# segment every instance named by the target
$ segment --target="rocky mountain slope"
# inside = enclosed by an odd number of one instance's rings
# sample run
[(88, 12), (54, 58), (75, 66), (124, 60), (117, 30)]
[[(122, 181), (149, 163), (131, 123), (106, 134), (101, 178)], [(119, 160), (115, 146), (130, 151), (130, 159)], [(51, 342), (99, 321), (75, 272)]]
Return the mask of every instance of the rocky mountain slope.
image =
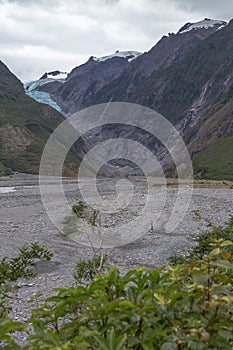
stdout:
[[(149, 52), (133, 57), (117, 53), (101, 60), (91, 57), (87, 63), (73, 69), (66, 79), (58, 84), (55, 80), (37, 87), (36, 89), (50, 94), (65, 114), (71, 114), (88, 106), (111, 101), (123, 101), (137, 103), (151, 108), (162, 114), (175, 125), (183, 137), (190, 150), (191, 156), (195, 159), (196, 155), (206, 151), (217, 143), (218, 152), (213, 148), (211, 159), (215, 162), (219, 161), (221, 145), (218, 141), (224, 139), (233, 130), (233, 88), (232, 84), (233, 72), (233, 60), (232, 56), (233, 44), (233, 20), (228, 24), (223, 21), (206, 19), (196, 23), (187, 23), (175, 34), (171, 33), (160, 40)], [(225, 169), (228, 169), (227, 174), (220, 171), (215, 174), (208, 167), (209, 162), (198, 160), (195, 168), (198, 173), (205, 177), (233, 179), (232, 153), (228, 152), (224, 165)], [(115, 134), (118, 136), (135, 138), (135, 131), (109, 127), (103, 131), (107, 135)], [(101, 135), (94, 133), (88, 142), (92, 145), (101, 140)], [(145, 146), (154, 147), (161, 153), (161, 151), (147, 135), (145, 142)], [(205, 153), (205, 160), (209, 153)]]
[[(4, 63), (0, 61), (0, 175), (9, 174), (15, 171), (21, 172), (38, 173), (38, 168), (40, 163), (40, 159), (46, 142), (52, 132), (64, 119), (62, 115), (49, 106), (36, 102), (25, 94), (23, 85), (10, 71)], [(64, 168), (64, 172), (71, 175), (77, 167), (77, 161), (73, 153), (71, 154)]]
[[(132, 92), (120, 97), (124, 100), (146, 105), (160, 112), (176, 125), (180, 131), (190, 150), (192, 157), (201, 152), (205, 151), (233, 130), (233, 87), (232, 83), (233, 73), (233, 60), (232, 56), (233, 44), (233, 21), (231, 21), (228, 26), (214, 34), (199, 44), (197, 48), (191, 51), (179, 62), (162, 71), (154, 72), (142, 85), (138, 87)], [(233, 179), (233, 145), (229, 148), (228, 157), (222, 157), (225, 159), (224, 168), (229, 170), (227, 173), (219, 168), (219, 172), (212, 173), (206, 161), (205, 170), (199, 169), (202, 176), (211, 177), (215, 179), (223, 176), (224, 179)], [(220, 160), (223, 154), (219, 148), (221, 144), (218, 143), (218, 152), (211, 153), (211, 158), (214, 164), (220, 164)], [(213, 150), (217, 150), (214, 146)]]
[(122, 52), (116, 51), (115, 54), (98, 58), (93, 56), (84, 64), (75, 68), (70, 72), (65, 80), (58, 79), (55, 77), (44, 75), (40, 80), (26, 84), (26, 92), (30, 94), (34, 99), (39, 92), (50, 94), (52, 100), (57, 102), (56, 103), (64, 114), (70, 114), (89, 106), (93, 104), (92, 102), (98, 91), (115, 79), (123, 72), (124, 68), (130, 64), (135, 59), (141, 55), (141, 53), (134, 51), (126, 51)]
[[(39, 80), (41, 86), (35, 86), (33, 81), (29, 88), (30, 91), (43, 91), (51, 94), (53, 99), (57, 102), (64, 114), (69, 114), (94, 104), (101, 102), (121, 100), (123, 95), (127, 94), (133, 91), (145, 81), (152, 73), (163, 70), (177, 62), (181, 61), (187, 53), (194, 49), (204, 40), (224, 27), (227, 23), (223, 21), (215, 21), (206, 19), (195, 24), (188, 23), (176, 34), (170, 32), (168, 36), (164, 36), (150, 51), (143, 54), (134, 51), (120, 52), (100, 58), (92, 57), (84, 64), (73, 69), (66, 79), (59, 84), (55, 81), (44, 81), (43, 83)], [(152, 107), (151, 102), (147, 103)]]

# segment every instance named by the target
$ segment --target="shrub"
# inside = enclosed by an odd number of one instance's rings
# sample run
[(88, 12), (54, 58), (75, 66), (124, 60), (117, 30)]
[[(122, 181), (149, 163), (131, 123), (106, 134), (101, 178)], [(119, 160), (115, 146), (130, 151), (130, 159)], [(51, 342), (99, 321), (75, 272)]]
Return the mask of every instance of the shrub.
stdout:
[(79, 260), (76, 265), (74, 275), (75, 280), (79, 283), (83, 281), (89, 281), (93, 280), (95, 275), (100, 274), (105, 272), (106, 270), (107, 255), (103, 254), (98, 254), (100, 255), (94, 255), (92, 259), (88, 260)]
[(30, 321), (33, 325), (35, 334), (30, 337), (32, 341), (31, 349), (45, 348), (78, 349), (187, 349), (231, 349), (233, 345), (233, 335), (232, 331), (233, 319), (233, 302), (231, 278), (229, 273), (233, 268), (227, 248), (233, 244), (229, 241), (220, 241), (213, 244), (210, 254), (204, 255), (201, 259), (188, 264), (149, 271), (142, 268), (128, 271), (125, 276), (121, 276), (119, 270), (115, 268), (110, 269), (107, 275), (97, 276), (88, 285), (68, 288), (61, 288), (56, 296), (49, 298), (43, 306), (34, 312)]
[(25, 278), (29, 278), (36, 275), (35, 274), (32, 269), (31, 269), (37, 259), (42, 259), (51, 260), (52, 255), (45, 247), (40, 245), (37, 243), (33, 243), (30, 245), (26, 245), (20, 248), (18, 256), (14, 258), (10, 258), (4, 257), (0, 262), (0, 347), (8, 349), (19, 349), (12, 336), (11, 337), (11, 333), (25, 329), (25, 324), (18, 322), (10, 320), (7, 316), (11, 309), (8, 304), (8, 301), (10, 297), (9, 292), (12, 292), (13, 290), (11, 283), (16, 281), (21, 277)]
[[(127, 349), (144, 350), (182, 350), (233, 349), (233, 307), (232, 280), (233, 262), (232, 252), (233, 242), (228, 238), (232, 237), (232, 219), (226, 228), (212, 229), (212, 235), (208, 236), (208, 243), (204, 243), (203, 236), (200, 240), (200, 250), (191, 252), (187, 260), (183, 259), (179, 264), (153, 270), (148, 270), (143, 268), (130, 270), (123, 276), (117, 268), (109, 268), (108, 273), (90, 276), (89, 273), (93, 265), (88, 266), (88, 277), (91, 281), (87, 284), (57, 289), (57, 294), (49, 298), (38, 308), (33, 311), (29, 323), (33, 330), (29, 336), (30, 344), (23, 348), (28, 349), (86, 349), (123, 350)], [(79, 262), (76, 268), (84, 278), (87, 266), (83, 262)]]
[[(212, 242), (220, 239), (221, 240), (232, 240), (233, 242), (233, 215), (228, 223), (226, 223), (226, 227), (213, 227), (209, 222), (209, 229), (198, 236), (197, 242), (197, 246), (191, 249), (188, 255), (184, 257), (185, 256), (177, 256), (177, 255), (170, 257), (169, 261), (173, 265), (175, 265), (181, 263), (190, 262), (194, 260), (199, 259), (205, 254), (208, 254), (212, 248), (211, 244)], [(230, 259), (233, 259), (233, 247), (229, 245), (228, 249), (231, 254), (232, 254), (232, 258)]]
[(80, 218), (80, 216), (81, 218), (84, 212), (85, 207), (86, 208), (85, 204), (81, 201), (79, 201), (78, 204), (76, 204), (72, 206), (72, 210), (73, 214), (77, 215), (76, 216)]

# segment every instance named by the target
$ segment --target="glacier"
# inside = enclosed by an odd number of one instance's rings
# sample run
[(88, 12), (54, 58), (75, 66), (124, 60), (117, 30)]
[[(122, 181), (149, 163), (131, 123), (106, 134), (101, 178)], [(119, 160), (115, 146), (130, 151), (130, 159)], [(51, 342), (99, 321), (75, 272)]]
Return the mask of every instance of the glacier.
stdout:
[(49, 93), (35, 90), (29, 91), (30, 90), (25, 90), (28, 96), (29, 96), (35, 100), (41, 103), (43, 103), (49, 105), (53, 108), (62, 113), (62, 111), (61, 109), (56, 102), (52, 99), (50, 94)]
[(33, 81), (25, 83), (24, 87), (26, 94), (35, 100), (41, 103), (43, 103), (49, 105), (53, 108), (62, 113), (62, 111), (58, 104), (56, 103), (49, 93), (41, 91), (36, 90), (37, 88), (38, 87), (55, 81), (59, 81), (63, 83), (67, 77), (67, 73), (58, 72), (60, 73), (55, 75), (51, 73), (45, 73), (46, 78), (41, 78), (38, 80)]

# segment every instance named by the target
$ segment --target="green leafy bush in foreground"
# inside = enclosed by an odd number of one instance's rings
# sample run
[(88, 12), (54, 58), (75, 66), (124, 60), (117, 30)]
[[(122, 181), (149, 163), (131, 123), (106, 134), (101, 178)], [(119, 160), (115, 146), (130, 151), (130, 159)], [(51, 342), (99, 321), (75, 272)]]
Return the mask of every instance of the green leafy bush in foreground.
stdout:
[[(179, 256), (175, 255), (170, 258), (169, 261), (173, 266), (178, 264), (191, 262), (194, 260), (201, 259), (204, 254), (208, 254), (212, 249), (212, 242), (220, 239), (223, 240), (229, 240), (233, 241), (233, 216), (230, 220), (225, 227), (214, 227), (209, 223), (209, 229), (198, 236), (197, 245), (193, 248), (192, 248), (187, 256)], [(233, 246), (228, 246), (228, 250), (231, 254), (233, 260)]]
[(36, 260), (40, 259), (51, 260), (52, 255), (45, 247), (40, 245), (37, 243), (33, 243), (30, 245), (25, 245), (20, 248), (18, 256), (14, 258), (10, 258), (6, 257), (0, 261), (0, 347), (8, 349), (15, 349), (19, 348), (10, 334), (16, 331), (20, 331), (25, 329), (25, 325), (20, 322), (15, 322), (6, 317), (11, 310), (8, 303), (9, 299), (14, 297), (12, 293), (14, 289), (11, 283), (16, 281), (22, 277), (28, 279), (31, 277), (36, 276), (32, 269), (34, 265)]
[[(106, 275), (97, 275), (88, 285), (58, 289), (54, 296), (46, 300), (42, 306), (34, 310), (29, 321), (31, 325), (29, 339), (30, 343), (24, 349), (89, 349), (122, 350), (126, 349), (147, 350), (226, 349), (233, 349), (233, 270), (232, 241), (225, 237), (219, 238), (213, 237), (208, 243), (208, 250), (201, 255), (191, 257), (179, 264), (154, 270), (138, 269), (131, 269), (123, 277), (117, 268), (111, 268)], [(225, 229), (232, 236), (232, 223)], [(8, 345), (7, 349), (15, 348)]]
[(129, 270), (125, 276), (121, 276), (116, 268), (110, 269), (107, 275), (98, 277), (88, 285), (75, 288), (63, 288), (59, 290), (57, 295), (49, 299), (41, 309), (34, 310), (31, 321), (34, 325), (35, 334), (30, 338), (34, 341), (30, 348), (95, 349), (209, 349), (232, 349), (233, 343), (233, 319), (232, 270), (233, 266), (225, 249), (233, 243), (227, 241), (214, 242), (212, 251), (201, 259), (190, 264), (185, 264), (167, 268), (167, 270), (159, 269), (150, 271), (142, 269)]

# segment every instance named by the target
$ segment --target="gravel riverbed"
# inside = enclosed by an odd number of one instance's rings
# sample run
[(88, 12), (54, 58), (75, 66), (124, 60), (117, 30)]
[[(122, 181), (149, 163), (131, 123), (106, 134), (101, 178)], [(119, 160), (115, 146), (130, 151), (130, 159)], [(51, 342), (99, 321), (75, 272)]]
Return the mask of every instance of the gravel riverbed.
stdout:
[[(32, 299), (34, 306), (37, 302), (37, 293), (41, 293), (45, 296), (49, 295), (53, 288), (74, 284), (72, 276), (76, 260), (92, 258), (93, 253), (92, 248), (82, 244), (77, 240), (72, 240), (63, 236), (50, 220), (42, 204), (37, 176), (22, 175), (18, 174), (11, 178), (1, 178), (0, 183), (0, 235), (1, 239), (0, 252), (0, 257), (16, 255), (19, 247), (26, 243), (37, 242), (45, 245), (54, 255), (50, 262), (39, 262), (36, 266), (37, 277), (27, 281), (23, 280), (19, 281), (20, 288), (12, 302), (13, 309), (12, 316), (16, 319), (26, 320), (28, 316), (31, 305), (28, 300)], [(191, 202), (185, 217), (173, 233), (167, 233), (163, 230), (150, 230), (150, 223), (148, 223), (148, 230), (139, 235), (135, 241), (131, 239), (131, 243), (116, 247), (106, 249), (109, 259), (109, 263), (120, 268), (123, 273), (127, 268), (143, 266), (153, 268), (166, 264), (166, 259), (173, 254), (186, 254), (195, 243), (197, 235), (204, 230), (209, 221), (215, 225), (223, 225), (233, 213), (233, 189), (228, 186), (221, 188), (214, 187), (210, 188), (194, 188)], [(114, 216), (106, 225), (116, 225), (120, 219), (128, 221), (130, 216), (137, 215), (141, 205), (139, 199), (145, 195), (146, 191), (144, 185), (139, 181), (133, 180), (136, 184), (136, 195), (132, 210), (127, 212), (126, 216)], [(67, 199), (72, 205), (81, 199), (80, 194), (73, 188), (77, 188), (77, 181), (70, 179), (65, 179), (64, 186)], [(105, 197), (112, 196), (115, 192), (111, 189), (112, 179), (101, 179), (100, 188)], [(175, 196), (176, 190), (175, 186), (170, 186), (167, 191), (168, 198), (166, 203), (169, 207), (169, 200)], [(159, 187), (154, 186), (153, 193), (158, 194)]]

